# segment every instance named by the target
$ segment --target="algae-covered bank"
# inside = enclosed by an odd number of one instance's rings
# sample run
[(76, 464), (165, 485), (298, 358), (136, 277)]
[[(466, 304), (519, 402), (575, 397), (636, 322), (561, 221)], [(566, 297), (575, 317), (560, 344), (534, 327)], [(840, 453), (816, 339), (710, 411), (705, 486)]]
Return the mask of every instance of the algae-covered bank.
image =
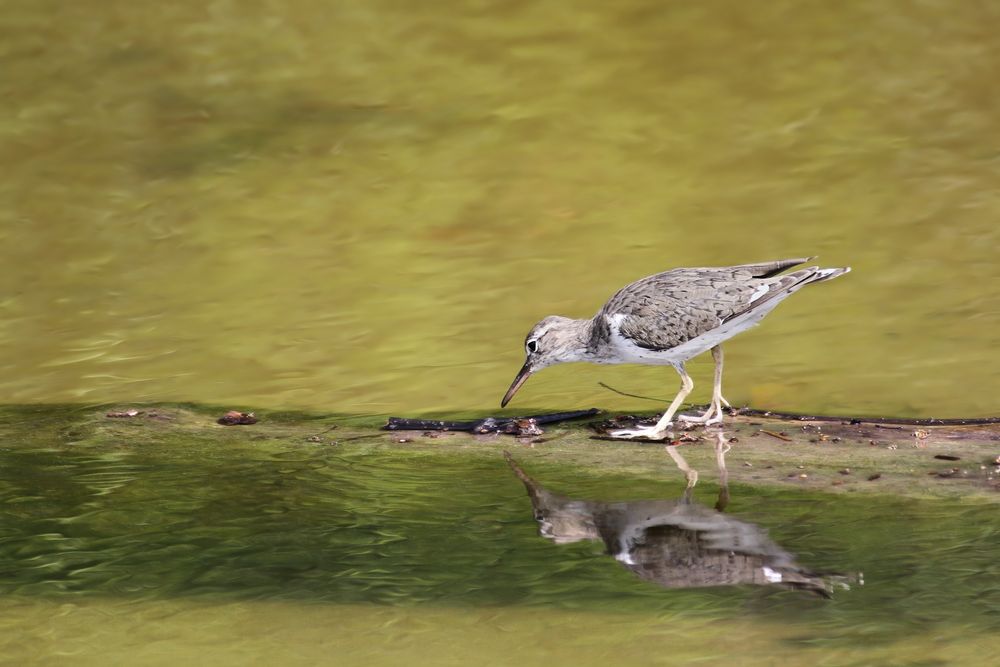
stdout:
[(0, 435), (0, 623), (4, 655), (18, 664), (46, 664), (50, 657), (72, 655), (76, 664), (170, 664), (184, 660), (243, 665), (251, 658), (269, 663), (336, 664), (464, 664), (477, 661), (598, 665), (613, 656), (640, 664), (679, 664), (694, 658), (720, 659), (739, 651), (743, 664), (988, 664), (1000, 614), (996, 473), (997, 431), (995, 426), (875, 428), (874, 424), (802, 423), (741, 416), (727, 423), (723, 448), (712, 431), (692, 430), (675, 446), (596, 440), (585, 424), (559, 424), (535, 438), (379, 431), (380, 419), (258, 411), (253, 426), (221, 426), (215, 421), (225, 410), (189, 405), (4, 407)]

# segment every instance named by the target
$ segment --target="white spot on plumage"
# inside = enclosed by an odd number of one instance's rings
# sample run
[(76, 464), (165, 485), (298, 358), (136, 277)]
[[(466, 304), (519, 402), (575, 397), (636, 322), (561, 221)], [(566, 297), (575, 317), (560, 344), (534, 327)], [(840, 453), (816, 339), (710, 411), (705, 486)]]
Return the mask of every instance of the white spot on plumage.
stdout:
[(748, 303), (753, 303), (759, 299), (764, 296), (770, 291), (771, 285), (765, 284), (759, 287), (751, 296)]

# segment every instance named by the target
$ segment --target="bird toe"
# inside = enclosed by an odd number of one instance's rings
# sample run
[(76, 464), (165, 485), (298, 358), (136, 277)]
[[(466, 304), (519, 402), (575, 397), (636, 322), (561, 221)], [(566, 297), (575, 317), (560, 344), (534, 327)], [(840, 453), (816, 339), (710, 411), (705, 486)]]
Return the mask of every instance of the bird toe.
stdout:
[(622, 429), (609, 432), (610, 437), (622, 439), (643, 439), (661, 441), (669, 439), (670, 433), (665, 429), (659, 429), (654, 426), (649, 427), (638, 427), (630, 429)]

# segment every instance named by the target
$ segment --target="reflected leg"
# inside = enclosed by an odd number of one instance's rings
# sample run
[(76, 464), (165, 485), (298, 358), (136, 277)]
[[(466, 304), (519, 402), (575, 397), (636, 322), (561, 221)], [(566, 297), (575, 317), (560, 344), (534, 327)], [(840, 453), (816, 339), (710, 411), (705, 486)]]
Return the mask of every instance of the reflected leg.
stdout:
[(693, 489), (698, 480), (698, 472), (689, 465), (680, 453), (676, 445), (668, 445), (665, 449), (680, 470), (684, 472), (687, 482), (683, 497), (686, 502), (690, 502)]
[(730, 494), (728, 486), (728, 473), (725, 460), (725, 455), (731, 448), (725, 433), (719, 432), (716, 439), (715, 450), (717, 466), (719, 473), (719, 493), (715, 508), (718, 512), (723, 512), (729, 503), (730, 498)]

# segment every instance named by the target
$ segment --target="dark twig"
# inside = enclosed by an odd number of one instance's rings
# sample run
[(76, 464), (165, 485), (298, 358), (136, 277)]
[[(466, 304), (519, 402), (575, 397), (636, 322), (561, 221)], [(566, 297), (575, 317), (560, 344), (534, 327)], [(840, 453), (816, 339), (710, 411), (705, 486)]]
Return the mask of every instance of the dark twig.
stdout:
[(390, 417), (382, 430), (423, 430), (460, 431), (480, 433), (501, 432), (510, 432), (518, 423), (532, 421), (536, 424), (544, 424), (594, 416), (600, 413), (599, 409), (594, 408), (587, 410), (571, 411), (519, 417), (488, 417), (483, 419), (463, 421), (425, 420), (394, 417)]

